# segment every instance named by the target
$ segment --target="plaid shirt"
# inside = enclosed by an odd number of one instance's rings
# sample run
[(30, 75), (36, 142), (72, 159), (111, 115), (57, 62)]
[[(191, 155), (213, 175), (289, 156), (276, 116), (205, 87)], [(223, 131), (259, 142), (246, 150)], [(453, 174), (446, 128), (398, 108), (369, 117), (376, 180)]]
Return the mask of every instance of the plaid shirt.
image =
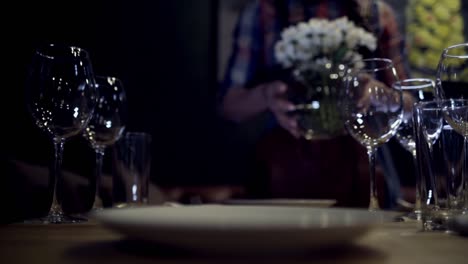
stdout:
[[(228, 63), (223, 84), (219, 96), (223, 96), (230, 87), (243, 87), (248, 88), (253, 87), (257, 84), (268, 80), (281, 79), (281, 71), (276, 71), (281, 67), (274, 59), (274, 45), (279, 38), (283, 27), (280, 22), (279, 13), (275, 9), (274, 0), (256, 0), (247, 6), (241, 14), (234, 32), (234, 40), (232, 54)], [(400, 35), (393, 10), (384, 2), (377, 0), (355, 0), (367, 6), (360, 6), (360, 10), (367, 10), (367, 17), (366, 24), (376, 36), (378, 40), (377, 50), (372, 55), (376, 57), (383, 57), (392, 59), (396, 68), (398, 75), (401, 79), (408, 77), (409, 70), (404, 60), (404, 38)], [(288, 0), (284, 9), (287, 9), (287, 23), (294, 24), (312, 17), (319, 17), (333, 19), (346, 15), (347, 10), (343, 10), (343, 0), (313, 1), (318, 4), (309, 6), (305, 9), (303, 4), (304, 0)], [(399, 185), (400, 187), (399, 177), (394, 167), (390, 150), (384, 146), (380, 148), (378, 157), (385, 171), (386, 183), (389, 189), (389, 197), (393, 204), (400, 195)], [(266, 121), (266, 131), (276, 125), (274, 118), (271, 114)]]
[[(228, 63), (221, 92), (222, 96), (230, 87), (250, 87), (255, 85), (258, 78), (259, 73), (267, 73), (271, 75), (272, 70), (279, 67), (274, 57), (274, 43), (279, 40), (281, 31), (283, 27), (279, 21), (279, 15), (272, 0), (257, 0), (248, 5), (241, 14), (234, 32), (234, 40), (232, 54)], [(397, 23), (392, 9), (385, 2), (378, 1), (357, 1), (361, 3), (367, 3), (366, 6), (360, 5), (361, 10), (368, 10), (369, 18), (368, 23), (378, 38), (378, 48), (375, 52), (375, 57), (383, 57), (392, 59), (401, 79), (408, 77), (408, 68), (403, 60), (404, 48), (404, 41), (399, 32)], [(334, 19), (346, 15), (347, 10), (342, 10), (341, 0), (315, 1), (319, 4), (304, 7), (302, 0), (288, 0), (286, 4), (288, 11), (288, 24), (294, 24), (312, 17), (320, 17)], [(265, 81), (264, 77), (259, 78)]]

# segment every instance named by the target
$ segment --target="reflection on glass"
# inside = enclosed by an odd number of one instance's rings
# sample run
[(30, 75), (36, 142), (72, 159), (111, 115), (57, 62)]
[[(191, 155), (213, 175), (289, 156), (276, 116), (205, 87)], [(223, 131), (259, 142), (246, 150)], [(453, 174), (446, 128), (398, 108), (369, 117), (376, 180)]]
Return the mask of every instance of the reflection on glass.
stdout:
[(31, 220), (32, 222), (53, 223), (70, 223), (83, 221), (84, 219), (67, 215), (63, 212), (61, 205), (61, 167), (64, 144), (67, 139), (78, 134), (85, 128), (91, 117), (95, 104), (95, 91), (94, 78), (89, 55), (84, 49), (77, 47), (64, 46), (51, 44), (37, 49), (32, 59), (26, 85), (26, 102), (29, 110), (37, 125), (51, 137), (55, 148), (54, 165), (51, 169), (51, 174), (54, 184), (54, 188), (51, 207), (48, 215), (40, 219)]
[[(395, 137), (402, 146), (409, 152), (410, 152), (413, 158), (413, 163), (416, 170), (417, 170), (417, 155), (415, 135), (415, 128), (413, 120), (413, 105), (419, 102), (431, 100), (434, 98), (435, 88), (435, 83), (432, 79), (420, 78), (413, 79), (407, 79), (399, 81), (395, 83), (395, 88), (401, 90), (404, 94), (403, 96), (405, 105), (410, 107), (404, 107), (404, 112), (402, 122), (398, 129)], [(414, 211), (406, 216), (411, 219), (421, 219), (420, 183), (419, 175), (416, 171), (416, 187)]]
[(369, 210), (373, 211), (379, 209), (375, 176), (375, 154), (378, 147), (387, 142), (390, 138), (394, 136), (402, 120), (403, 109), (403, 101), (401, 89), (395, 89), (393, 84), (398, 81), (396, 71), (391, 60), (380, 58), (372, 58), (363, 60), (349, 65), (345, 78), (346, 95), (344, 99), (344, 113), (345, 127), (352, 136), (367, 149), (369, 160), (370, 184), (370, 195)]
[(94, 203), (92, 208), (96, 210), (104, 208), (100, 194), (102, 171), (102, 165), (106, 147), (114, 144), (121, 136), (126, 125), (127, 111), (127, 103), (126, 94), (122, 82), (118, 79), (114, 77), (102, 76), (96, 76), (96, 83), (98, 95), (97, 98), (97, 104), (92, 118), (88, 125), (84, 131), (83, 135), (88, 140), (96, 155), (95, 184), (96, 187)]

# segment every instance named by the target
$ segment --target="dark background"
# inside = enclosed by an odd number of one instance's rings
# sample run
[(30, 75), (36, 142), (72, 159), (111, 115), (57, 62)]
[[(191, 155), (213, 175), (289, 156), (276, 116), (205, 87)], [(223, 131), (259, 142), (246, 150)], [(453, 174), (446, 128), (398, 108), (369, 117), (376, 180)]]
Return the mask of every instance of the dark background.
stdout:
[[(159, 186), (243, 184), (250, 178), (245, 152), (250, 146), (247, 136), (252, 133), (221, 120), (216, 113), (216, 95), (219, 77), (223, 70), (219, 63), (218, 54), (226, 54), (219, 51), (218, 40), (220, 29), (218, 9), (224, 0), (126, 0), (90, 0), (74, 1), (43, 0), (39, 1), (12, 1), (2, 8), (1, 25), (1, 95), (2, 165), (7, 167), (0, 176), (0, 199), (8, 203), (20, 199), (20, 205), (26, 207), (37, 199), (45, 198), (49, 192), (34, 185), (35, 181), (43, 181), (48, 173), (26, 173), (17, 166), (29, 165), (47, 168), (53, 156), (51, 140), (35, 126), (24, 105), (24, 84), (28, 64), (36, 46), (45, 43), (66, 43), (82, 47), (90, 52), (95, 72), (99, 75), (112, 75), (121, 79), (125, 86), (129, 103), (129, 120), (127, 131), (145, 131), (153, 136), (151, 178), (152, 182)], [(82, 137), (75, 137), (65, 143), (64, 170), (74, 172), (86, 178), (93, 177), (94, 154)], [(112, 150), (108, 148), (104, 162), (104, 173), (111, 174), (112, 170), (111, 154)], [(398, 167), (404, 171), (410, 165), (410, 158), (399, 159)], [(387, 1), (393, 4), (400, 18), (403, 18), (404, 5), (394, 5), (398, 1)], [(230, 47), (223, 46), (223, 52)]]
[[(140, 0), (136, 1), (110, 0), (57, 1), (53, 0), (31, 1), (16, 1), (3, 8), (3, 13), (8, 13), (12, 19), (2, 18), (3, 65), (2, 76), (2, 161), (17, 160), (29, 164), (47, 167), (52, 159), (52, 141), (35, 126), (24, 105), (24, 83), (28, 65), (35, 47), (44, 43), (67, 43), (84, 48), (90, 52), (95, 74), (100, 75), (112, 75), (121, 79), (125, 86), (129, 104), (129, 120), (127, 131), (144, 131), (153, 135), (151, 179), (157, 185), (240, 184), (246, 178), (241, 171), (242, 165), (236, 161), (236, 153), (242, 146), (231, 125), (223, 121), (216, 115), (217, 69), (217, 38), (218, 0), (195, 1), (191, 0), (161, 1)], [(75, 137), (65, 143), (64, 170), (75, 172), (86, 177), (91, 177), (94, 164), (94, 154), (82, 137)], [(2, 194), (9, 200), (22, 196), (17, 192), (31, 192), (23, 185), (29, 185), (30, 180), (12, 169), (3, 177)], [(104, 173), (111, 173), (111, 150), (107, 149), (104, 163)], [(12, 167), (7, 161), (6, 166)]]

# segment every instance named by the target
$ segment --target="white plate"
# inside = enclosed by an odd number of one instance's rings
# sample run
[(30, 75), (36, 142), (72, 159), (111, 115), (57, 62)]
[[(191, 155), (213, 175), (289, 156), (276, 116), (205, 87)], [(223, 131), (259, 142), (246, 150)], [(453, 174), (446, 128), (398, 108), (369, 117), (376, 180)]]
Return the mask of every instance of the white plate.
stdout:
[(225, 251), (254, 250), (294, 250), (318, 248), (341, 244), (348, 243), (368, 232), (376, 224), (391, 221), (393, 216), (384, 212), (370, 212), (366, 210), (354, 209), (273, 206), (260, 206), (198, 205), (175, 207), (153, 206), (148, 207), (117, 209), (107, 209), (94, 213), (95, 218), (106, 226), (123, 234), (129, 238), (153, 242), (160, 244), (195, 250)]
[(232, 199), (224, 201), (225, 204), (238, 205), (264, 205), (297, 206), (321, 207), (330, 207), (336, 204), (336, 200), (330, 199)]

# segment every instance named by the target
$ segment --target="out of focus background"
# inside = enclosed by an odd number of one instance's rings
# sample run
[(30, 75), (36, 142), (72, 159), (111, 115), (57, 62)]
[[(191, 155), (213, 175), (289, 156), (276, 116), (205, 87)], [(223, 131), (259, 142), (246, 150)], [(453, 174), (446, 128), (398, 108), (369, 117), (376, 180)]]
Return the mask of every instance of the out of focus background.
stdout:
[[(83, 47), (89, 51), (96, 74), (116, 76), (122, 80), (127, 92), (130, 116), (127, 131), (145, 131), (153, 136), (151, 178), (153, 184), (161, 186), (242, 185), (249, 179), (249, 166), (244, 155), (249, 147), (249, 128), (237, 127), (221, 119), (216, 113), (217, 88), (223, 76), (231, 45), (231, 34), (239, 12), (249, 0), (176, 0), (166, 1), (84, 0), (77, 2), (50, 0), (38, 1), (15, 1), (2, 8), (9, 18), (2, 17), (2, 84), (1, 88), (2, 108), (2, 163), (9, 168), (5, 176), (2, 169), (0, 192), (8, 199), (22, 199), (20, 205), (27, 206), (32, 196), (40, 195), (46, 190), (28, 187), (31, 181), (16, 170), (19, 163), (24, 168), (47, 167), (52, 157), (52, 144), (45, 134), (36, 127), (26, 110), (24, 103), (24, 84), (28, 64), (35, 47), (42, 43), (63, 42)], [(463, 42), (467, 27), (456, 33), (448, 19), (456, 15), (462, 17), (468, 8), (466, 2), (458, 14), (447, 13), (444, 7), (445, 1), (409, 1), (387, 0), (397, 14), (400, 30), (411, 44), (412, 54), (408, 55), (416, 75), (431, 74), (431, 69), (420, 69), (434, 62), (422, 60), (441, 53), (440, 47), (453, 41)], [(66, 143), (64, 157), (64, 170), (91, 178), (94, 165), (94, 153), (83, 139), (77, 136)], [(110, 175), (112, 171), (110, 155), (105, 155), (104, 173)], [(434, 22), (423, 25), (416, 23), (419, 15)], [(447, 38), (451, 35), (456, 37), (448, 42), (432, 43)], [(413, 2), (428, 2), (421, 6), (410, 6)], [(437, 38), (434, 32), (439, 32), (444, 35)]]

